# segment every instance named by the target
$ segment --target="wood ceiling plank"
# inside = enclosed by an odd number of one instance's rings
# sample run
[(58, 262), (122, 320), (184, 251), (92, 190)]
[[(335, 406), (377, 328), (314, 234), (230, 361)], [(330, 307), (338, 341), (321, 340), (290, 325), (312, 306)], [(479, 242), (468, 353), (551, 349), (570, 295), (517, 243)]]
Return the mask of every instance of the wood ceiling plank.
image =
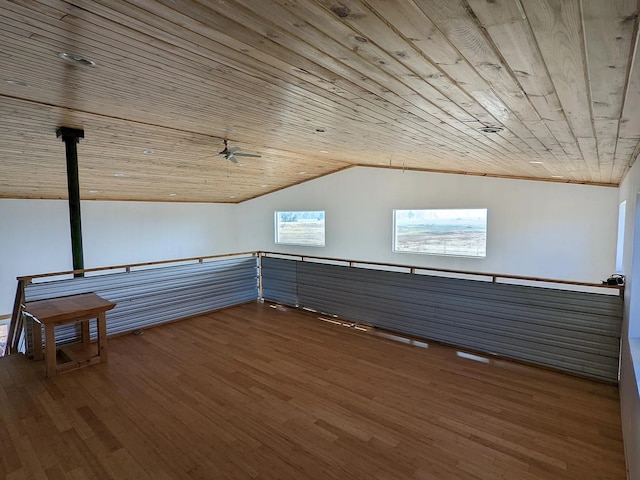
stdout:
[(636, 28), (635, 38), (632, 39), (632, 50), (628, 67), (627, 82), (624, 94), (622, 113), (619, 129), (619, 137), (618, 142), (624, 140), (624, 149), (626, 152), (627, 141), (636, 141), (640, 140), (640, 117), (638, 113), (640, 110), (640, 29)]
[[(546, 127), (553, 133), (556, 138), (566, 138), (568, 141), (560, 141), (559, 143), (564, 153), (557, 156), (566, 168), (571, 169), (577, 178), (588, 178), (589, 174), (577, 141), (573, 135), (567, 122), (564, 119), (560, 121), (555, 121), (547, 120), (544, 122)], [(571, 159), (571, 162), (566, 162), (565, 158)]]
[[(537, 48), (536, 42), (519, 0), (497, 0), (493, 3), (479, 0), (467, 0), (475, 15), (489, 34), (494, 44), (516, 77), (520, 85), (529, 97), (553, 95), (556, 91), (547, 73), (545, 64)], [(548, 100), (550, 116), (546, 118), (556, 120), (561, 119), (560, 104), (556, 98), (555, 102)]]
[[(207, 141), (195, 143), (168, 129), (163, 137), (151, 134), (155, 129), (125, 122), (106, 124), (103, 118), (84, 114), (85, 136), (79, 147), (81, 158), (80, 177), (106, 197), (116, 198), (119, 189), (126, 191), (126, 199), (139, 199), (166, 200), (167, 195), (181, 184), (185, 191), (180, 199), (194, 201), (227, 201), (229, 193), (211, 192), (209, 185), (226, 185), (228, 168), (232, 176), (240, 176), (247, 180), (257, 176), (272, 189), (286, 185), (287, 181), (300, 181), (299, 171), (291, 172), (290, 165), (299, 166), (290, 160), (296, 156), (282, 151), (274, 162), (269, 162), (269, 170), (260, 168), (257, 161), (252, 170), (258, 169), (260, 174), (244, 174), (244, 169), (233, 166), (228, 167), (229, 162), (215, 156), (208, 148)], [(48, 198), (66, 197), (65, 165), (63, 144), (55, 137), (55, 119), (59, 117), (59, 109), (38, 107), (42, 114), (50, 118), (49, 122), (37, 119), (37, 124), (22, 126), (30, 134), (22, 140), (30, 141), (30, 137), (43, 137), (50, 140), (42, 151), (44, 155), (40, 159), (35, 151), (26, 159), (19, 159), (14, 163), (4, 161), (0, 167), (0, 177), (11, 178), (22, 172), (22, 185), (26, 188), (35, 188), (39, 190), (39, 197)], [(307, 171), (316, 175), (343, 168), (345, 165), (326, 159), (314, 158), (315, 165)], [(156, 155), (143, 155), (140, 147), (135, 148), (135, 139), (151, 138), (155, 141), (164, 140)], [(37, 170), (58, 179), (57, 183), (44, 185), (32, 182), (32, 172)], [(239, 191), (233, 192), (238, 199), (251, 196), (255, 186), (244, 185)], [(27, 107), (14, 100), (11, 107), (14, 114), (19, 114)], [(107, 173), (101, 174), (105, 158), (112, 169)], [(179, 145), (186, 155), (176, 156), (175, 145)], [(124, 173), (127, 177), (114, 178), (113, 173)], [(165, 147), (169, 154), (164, 159), (161, 153)], [(4, 113), (7, 102), (3, 102), (0, 113)], [(89, 188), (88, 184), (83, 190), (83, 198)], [(5, 168), (21, 170), (6, 172)], [(16, 136), (22, 135), (18, 129)], [(18, 138), (16, 144), (22, 144)], [(7, 194), (1, 190), (0, 195)]]
[[(290, 65), (289, 68), (290, 69), (291, 69)], [(370, 107), (370, 104), (369, 105)]]
[(612, 179), (612, 175), (617, 139), (617, 135), (619, 123), (617, 119), (613, 120), (603, 119), (594, 119), (594, 125), (600, 170), (601, 172), (601, 178), (603, 182), (611, 183)]
[[(412, 113), (426, 120), (433, 125), (438, 125), (438, 131), (433, 133), (442, 135), (442, 129), (445, 129), (452, 137), (459, 139), (456, 143), (460, 143), (461, 138), (455, 129), (448, 128), (447, 124), (442, 125), (442, 120), (437, 118), (439, 110), (430, 104), (422, 102), (417, 108), (412, 108), (412, 106), (402, 102), (398, 103), (397, 97), (385, 89), (379, 90), (369, 91), (374, 94), (379, 98), (384, 98), (408, 110)], [(245, 12), (245, 15), (234, 19), (239, 23), (240, 21), (247, 22), (255, 22), (247, 26), (250, 27), (258, 28), (264, 23), (254, 19)], [(359, 75), (354, 76), (354, 74), (342, 68), (342, 75), (349, 75), (351, 81), (356, 84), (362, 81), (366, 77)], [(197, 13), (198, 17), (206, 16), (206, 11), (201, 8), (197, 5), (191, 5), (196, 11), (191, 13), (194, 15)], [(285, 36), (283, 32), (281, 35), (272, 34), (272, 40), (279, 42), (284, 42)], [(321, 55), (316, 61), (333, 62), (331, 57)], [(219, 12), (221, 18), (225, 12), (227, 13), (235, 13), (238, 9), (232, 9)], [(292, 45), (296, 48), (300, 47), (292, 40), (286, 45)], [(298, 53), (310, 55), (308, 50), (302, 49)], [(398, 87), (405, 93), (409, 92), (408, 87)], [(216, 5), (216, 8), (228, 7), (228, 2), (223, 5)], [(369, 86), (362, 84), (367, 88), (371, 89), (370, 82)], [(325, 67), (331, 68), (332, 65), (325, 65)], [(172, 2), (164, 2), (168, 5)]]
[[(265, 82), (254, 85), (253, 92), (250, 89), (244, 93), (247, 98), (249, 105), (254, 104), (258, 102), (264, 102), (275, 101), (268, 98), (261, 98), (257, 92), (257, 91), (268, 92), (271, 90), (268, 83)], [(186, 75), (188, 75), (185, 70), (189, 70), (188, 64), (182, 65), (178, 65), (167, 70), (172, 71), (175, 73), (180, 72), (184, 73), (183, 80)], [(198, 72), (202, 75), (204, 71), (199, 72), (195, 70), (192, 78), (194, 81), (197, 80), (201, 83), (204, 81), (199, 79), (203, 78), (198, 76)], [(192, 92), (194, 95), (199, 94), (205, 94), (208, 90), (204, 89), (199, 92), (196, 91)], [(169, 88), (176, 89), (180, 86), (183, 86), (178, 84), (173, 85), (169, 84)], [(322, 112), (318, 107), (312, 114), (316, 115)], [(215, 84), (211, 83), (211, 88), (215, 85), (218, 89), (222, 88), (220, 84)], [(228, 95), (232, 93), (231, 88), (229, 91), (223, 94)], [(115, 65), (113, 69), (117, 69), (119, 65)], [(172, 77), (168, 77), (167, 81), (171, 82), (170, 78)], [(108, 68), (113, 66), (107, 65)], [(299, 105), (303, 105), (302, 101)]]
[(614, 156), (614, 162), (612, 170), (612, 181), (618, 180), (619, 183), (633, 163), (639, 147), (639, 141), (634, 139), (618, 139)]
[(542, 0), (521, 0), (526, 15), (566, 116), (575, 136), (588, 139), (594, 138), (594, 132), (591, 120), (590, 97), (587, 78), (587, 69), (585, 61), (584, 40), (580, 4), (578, 0), (568, 0), (561, 2)]
[[(500, 118), (506, 127), (524, 138), (533, 139), (533, 135), (518, 121), (512, 117), (506, 122), (503, 113), (504, 104), (490, 91), (488, 92), (475, 92), (476, 97), (475, 100), (481, 99), (483, 105), (494, 113), (495, 117)], [(511, 131), (508, 130), (499, 136), (509, 137), (509, 141), (513, 144), (525, 145), (526, 149), (520, 149), (528, 152), (528, 159), (535, 159), (540, 155), (532, 151), (530, 146), (519, 138), (514, 136)], [(360, 22), (361, 18), (356, 15), (357, 21)], [(500, 124), (494, 120), (491, 124)], [(535, 139), (536, 146), (541, 145)], [(547, 149), (541, 149), (546, 153)], [(369, 31), (375, 31), (375, 28)]]
[(603, 172), (603, 181), (618, 183), (621, 179), (620, 167), (615, 168), (615, 155), (619, 129), (619, 121), (622, 115), (625, 87), (631, 59), (629, 54), (633, 44), (633, 35), (636, 27), (638, 6), (637, 0), (609, 0), (603, 1), (582, 3), (582, 11), (586, 56), (588, 68), (592, 112), (599, 156), (600, 167)]
[(474, 19), (460, 2), (439, 2), (432, 0), (416, 0), (415, 3), (429, 20), (434, 23), (455, 49), (459, 58), (461, 54), (499, 96), (504, 105), (503, 110), (507, 111), (511, 110), (522, 120), (537, 120), (538, 116), (532, 111), (531, 107), (526, 105), (526, 98), (523, 103), (515, 100), (523, 98), (521, 89), (517, 82), (510, 76), (505, 67)]
[(601, 174), (598, 156), (597, 145), (595, 138), (589, 137), (578, 137), (577, 139), (581, 152), (583, 158), (587, 166), (591, 181), (600, 182)]
[[(462, 89), (419, 51), (408, 38), (402, 37), (398, 31), (391, 28), (388, 22), (381, 19), (360, 2), (352, 1), (340, 4), (352, 12), (340, 20), (349, 27), (348, 34), (342, 34), (344, 44), (349, 41), (354, 44), (352, 48), (357, 49), (358, 53), (365, 52), (372, 42), (354, 42), (352, 38), (375, 38), (375, 42), (383, 51), (374, 51), (369, 59), (370, 63), (383, 63), (400, 62), (410, 71), (409, 78), (431, 86), (443, 97), (464, 107), (465, 112), (473, 118), (472, 122), (462, 119), (465, 125), (458, 127), (460, 131), (488, 145), (491, 140), (507, 141), (504, 147), (509, 149), (512, 156), (523, 153), (532, 154), (531, 149), (524, 142), (511, 142), (512, 136), (488, 137), (476, 131), (481, 125), (496, 125), (501, 123), (495, 118), (504, 116), (502, 112), (495, 108), (495, 103), (485, 102), (485, 105), (492, 105), (493, 116)], [(330, 36), (338, 37), (340, 33), (327, 29), (341, 24), (324, 20), (321, 24)], [(320, 3), (329, 11), (334, 3), (329, 0), (321, 0)], [(433, 99), (433, 94), (424, 91), (423, 95)], [(305, 4), (306, 10), (310, 9), (313, 4)], [(419, 83), (416, 83), (415, 90), (420, 92)], [(479, 111), (483, 112), (478, 119), (475, 115)], [(469, 108), (470, 104), (477, 107), (474, 109)], [(440, 106), (445, 112), (447, 107)], [(289, 4), (282, 0), (280, 3)]]
[[(546, 126), (552, 133), (560, 145), (577, 145), (575, 137), (569, 128), (563, 128), (567, 121), (533, 34), (519, 0), (501, 0), (489, 3), (483, 0), (469, 0), (470, 7), (490, 36), (494, 44), (506, 62)], [(564, 166), (571, 172), (585, 172), (579, 165), (583, 163), (582, 158), (567, 156), (569, 160), (564, 162)]]
[[(342, 22), (330, 21), (336, 15), (330, 11), (333, 2), (319, 2), (326, 8), (322, 9), (310, 2), (293, 6), (290, 2), (281, 0), (276, 2), (286, 9), (297, 12), (301, 20), (309, 19), (329, 37), (334, 38), (346, 47), (364, 58), (369, 65), (373, 64), (404, 81), (419, 94), (437, 102), (441, 109), (462, 122), (478, 122), (484, 120), (493, 123), (495, 119), (487, 115), (486, 111), (478, 114), (482, 119), (476, 118), (476, 114), (467, 112), (467, 108), (475, 104), (471, 98), (458, 88), (433, 64), (425, 59), (420, 52), (414, 49), (411, 44), (401, 37), (386, 23), (381, 21), (360, 2), (345, 2), (346, 8), (360, 9), (345, 17)], [(370, 32), (375, 32), (375, 41), (368, 41)], [(395, 65), (401, 65), (405, 68), (394, 71), (389, 67), (399, 68)], [(261, 11), (265, 15), (268, 11), (262, 7)], [(251, 2), (244, 1), (245, 6)], [(454, 110), (450, 111), (453, 104)]]
[(638, 0), (600, 0), (582, 2), (582, 13), (592, 106), (594, 119), (618, 120), (621, 116), (627, 73), (629, 69), (630, 54), (634, 39), (633, 35), (637, 18)]
[[(443, 73), (439, 75), (435, 74), (426, 80), (435, 87), (448, 93), (454, 84), (471, 99), (462, 104), (466, 110), (485, 125), (503, 124), (509, 131), (502, 135), (509, 135), (509, 141), (522, 151), (533, 157), (538, 155), (533, 145), (541, 147), (538, 151), (545, 151), (540, 143), (514, 116), (498, 121), (489, 111), (494, 109), (496, 102), (491, 100), (494, 96), (489, 86), (452, 46), (438, 29), (413, 2), (389, 2), (385, 0), (367, 0), (367, 4), (377, 11), (380, 15), (403, 35), (411, 45)], [(495, 112), (500, 117), (501, 109)], [(521, 139), (527, 138), (526, 142)]]
[[(548, 128), (541, 121), (540, 116), (528, 99), (515, 78), (492, 47), (491, 43), (482, 32), (477, 20), (469, 15), (469, 11), (460, 2), (438, 2), (431, 0), (414, 0), (416, 5), (430, 23), (434, 24), (453, 48), (449, 50), (440, 49), (439, 54), (447, 53), (449, 58), (441, 58), (441, 67), (446, 70), (449, 64), (462, 63), (460, 58), (474, 68), (475, 75), (492, 88), (491, 94), (500, 102), (502, 110), (511, 112), (525, 126), (516, 133), (550, 163), (554, 163), (557, 158), (565, 172), (575, 170), (570, 158), (565, 155), (562, 146)], [(468, 81), (467, 90), (473, 93), (475, 84)], [(494, 104), (493, 98), (489, 105)], [(452, 77), (456, 72), (451, 72)]]

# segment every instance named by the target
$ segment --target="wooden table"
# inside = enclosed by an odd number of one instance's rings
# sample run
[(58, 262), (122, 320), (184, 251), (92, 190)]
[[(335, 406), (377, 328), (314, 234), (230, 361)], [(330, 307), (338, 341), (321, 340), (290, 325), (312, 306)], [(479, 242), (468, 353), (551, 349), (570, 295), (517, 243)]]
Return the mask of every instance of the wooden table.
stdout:
[[(86, 366), (107, 361), (106, 316), (105, 312), (114, 308), (116, 304), (108, 301), (93, 293), (82, 294), (36, 301), (26, 303), (24, 310), (34, 318), (33, 327), (34, 359), (42, 359), (42, 337), (41, 324), (45, 330), (45, 344), (46, 372), (48, 377)], [(81, 342), (64, 346), (59, 349), (55, 348), (55, 326), (79, 322), (81, 326)], [(97, 344), (97, 349), (90, 343), (89, 320), (96, 318), (98, 335)], [(57, 358), (58, 350), (65, 361), (58, 365)]]

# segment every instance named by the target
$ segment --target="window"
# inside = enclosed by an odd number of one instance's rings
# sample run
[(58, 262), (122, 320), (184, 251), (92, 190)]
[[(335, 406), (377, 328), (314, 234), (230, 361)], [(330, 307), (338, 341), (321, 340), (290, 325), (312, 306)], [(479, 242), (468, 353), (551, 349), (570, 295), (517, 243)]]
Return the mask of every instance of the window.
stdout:
[(6, 319), (7, 320), (0, 320), (0, 356), (4, 355), (5, 350), (8, 337), (8, 331), (10, 320)]
[(276, 233), (275, 243), (280, 244), (312, 246), (325, 246), (325, 211), (275, 211)]
[(430, 209), (428, 210), (394, 210), (394, 229), (393, 250), (397, 252), (476, 257), (486, 257), (487, 209)]

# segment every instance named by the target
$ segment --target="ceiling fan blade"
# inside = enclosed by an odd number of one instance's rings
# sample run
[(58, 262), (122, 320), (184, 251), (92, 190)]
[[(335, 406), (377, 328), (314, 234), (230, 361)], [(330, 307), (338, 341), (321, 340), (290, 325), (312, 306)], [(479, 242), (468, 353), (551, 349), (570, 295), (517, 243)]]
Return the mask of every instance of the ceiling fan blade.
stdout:
[(250, 157), (260, 158), (261, 156), (262, 155), (253, 154), (239, 153), (235, 153), (235, 156)]
[(233, 147), (227, 150), (227, 151), (232, 154), (233, 154), (239, 150), (241, 148), (237, 147)]
[(235, 164), (239, 163), (238, 162), (236, 159), (234, 154), (232, 153), (230, 153), (226, 158)]

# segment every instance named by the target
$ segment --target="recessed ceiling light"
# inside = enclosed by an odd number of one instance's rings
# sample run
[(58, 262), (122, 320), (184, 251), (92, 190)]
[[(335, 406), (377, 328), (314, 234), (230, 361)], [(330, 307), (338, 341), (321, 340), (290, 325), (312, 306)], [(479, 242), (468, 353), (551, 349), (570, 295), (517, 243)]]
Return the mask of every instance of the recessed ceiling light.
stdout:
[(542, 164), (545, 162), (539, 161), (529, 161), (530, 164)]
[(65, 52), (61, 52), (57, 54), (61, 58), (71, 63), (81, 66), (95, 66), (95, 62), (79, 55), (67, 53)]
[(97, 190), (89, 190), (89, 193), (96, 193), (99, 191)]
[(222, 128), (222, 131), (228, 132), (232, 132), (236, 131), (234, 129), (225, 127), (226, 128)]
[(300, 171), (299, 174), (302, 175), (306, 174), (308, 172), (304, 171)]
[(552, 178), (565, 178), (561, 175), (552, 175)]
[(378, 162), (379, 165), (387, 165), (387, 163), (385, 162)]
[(154, 150), (150, 149), (145, 149), (144, 151), (143, 149), (143, 154), (148, 155), (150, 155), (154, 153)]
[(503, 129), (502, 127), (490, 126), (482, 126), (484, 127), (480, 127), (479, 130), (480, 131), (484, 133), (498, 133), (502, 131)]
[(320, 153), (326, 154), (329, 153), (328, 151), (324, 150), (320, 150)]
[(267, 184), (260, 185), (262, 186), (260, 187), (264, 188), (268, 186)]
[(178, 195), (175, 193), (170, 193), (169, 196), (173, 196), (171, 197)]
[(246, 166), (246, 164), (242, 163), (238, 163), (237, 166), (242, 167)]
[(29, 87), (30, 85), (24, 81), (18, 80), (9, 79), (4, 81), (9, 84), (14, 86)]
[(229, 196), (230, 199), (236, 198), (236, 196), (234, 195)]
[(124, 177), (124, 174), (122, 173), (116, 173), (115, 172), (114, 177)]

